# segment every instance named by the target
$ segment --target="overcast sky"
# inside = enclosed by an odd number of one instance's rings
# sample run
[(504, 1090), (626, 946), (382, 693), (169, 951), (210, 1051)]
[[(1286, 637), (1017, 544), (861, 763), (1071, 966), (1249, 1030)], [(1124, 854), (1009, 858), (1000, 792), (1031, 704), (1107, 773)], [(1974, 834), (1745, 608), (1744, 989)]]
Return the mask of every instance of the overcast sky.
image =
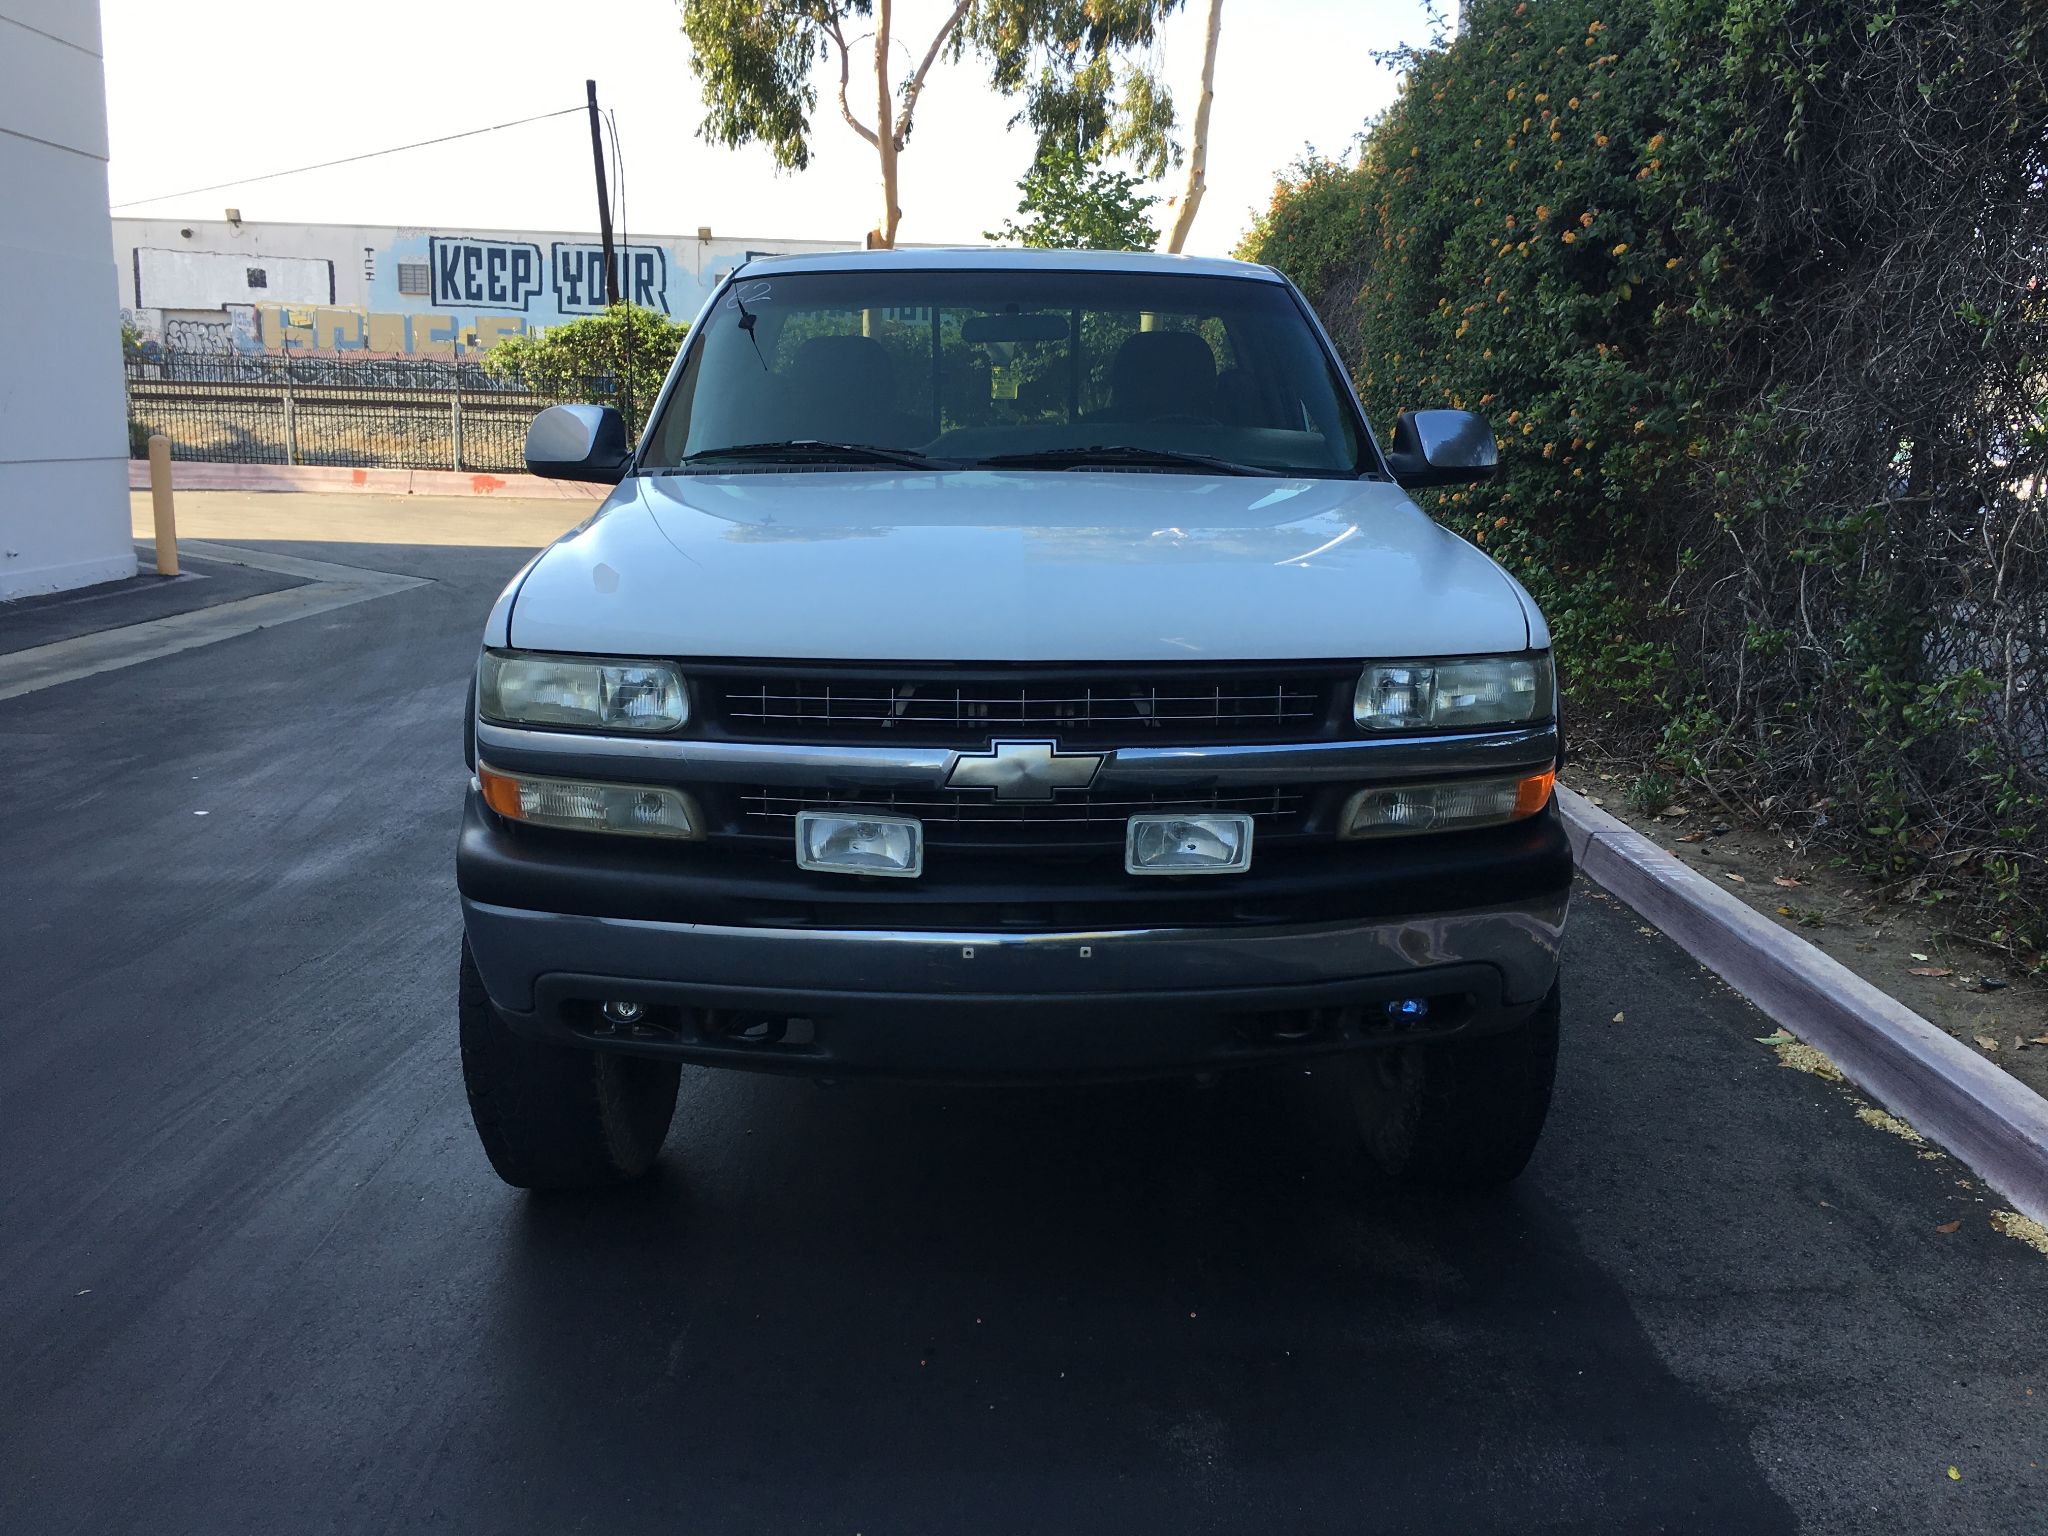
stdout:
[[(879, 194), (874, 152), (840, 122), (830, 94), (819, 102), (810, 170), (779, 175), (766, 151), (713, 148), (694, 136), (702, 111), (673, 0), (354, 0), (343, 8), (251, 0), (102, 0), (116, 212), (215, 219), (231, 204), (247, 219), (473, 228), (595, 229), (595, 198), (586, 121), (570, 116), (352, 166), (123, 208), (132, 200), (422, 139), (581, 103), (585, 77), (597, 78), (602, 103), (616, 110), (626, 169), (626, 223), (633, 233), (684, 235), (708, 225), (718, 236), (856, 239), (875, 223)], [(1394, 89), (1371, 52), (1428, 34), (1421, 0), (1226, 0), (1213, 127), (1209, 190), (1189, 246), (1194, 252), (1227, 254), (1270, 192), (1273, 175), (1309, 145), (1339, 153)], [(1012, 212), (1031, 143), (1006, 125), (1013, 108), (988, 91), (985, 73), (970, 63), (938, 67), (921, 103), (902, 173), (903, 241), (974, 240)], [(1188, 122), (1197, 96), (1204, 0), (1168, 24), (1160, 59)], [(923, 48), (945, 0), (897, 0), (897, 34)]]

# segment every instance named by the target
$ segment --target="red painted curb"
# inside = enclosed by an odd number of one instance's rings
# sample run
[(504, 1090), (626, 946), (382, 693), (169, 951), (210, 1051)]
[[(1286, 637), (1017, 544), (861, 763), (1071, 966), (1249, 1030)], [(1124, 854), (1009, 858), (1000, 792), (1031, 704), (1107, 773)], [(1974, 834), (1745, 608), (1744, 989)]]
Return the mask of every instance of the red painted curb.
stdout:
[[(495, 496), (505, 499), (552, 499), (594, 501), (602, 499), (607, 487), (585, 483), (551, 480), (531, 475), (327, 466), (274, 466), (174, 461), (172, 472), (173, 490), (222, 490), (256, 492), (361, 492), (390, 495)], [(148, 489), (147, 461), (129, 460), (130, 490)]]
[(1892, 1112), (1953, 1153), (2029, 1218), (2048, 1223), (2048, 1101), (1809, 943), (1778, 926), (1656, 844), (1561, 785), (1559, 799), (1579, 869), (1628, 904), (1791, 1033), (1825, 1052), (1853, 1080)]

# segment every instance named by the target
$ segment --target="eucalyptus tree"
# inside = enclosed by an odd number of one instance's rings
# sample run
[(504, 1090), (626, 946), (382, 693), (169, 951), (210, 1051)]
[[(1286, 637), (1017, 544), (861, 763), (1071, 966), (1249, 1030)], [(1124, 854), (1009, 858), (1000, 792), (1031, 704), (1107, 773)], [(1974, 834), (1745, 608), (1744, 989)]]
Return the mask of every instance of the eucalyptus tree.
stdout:
[[(1159, 176), (1180, 159), (1172, 99), (1154, 67), (1158, 27), (1184, 0), (944, 0), (920, 7), (907, 0), (678, 0), (706, 110), (699, 135), (732, 148), (759, 141), (783, 169), (802, 170), (810, 160), (822, 86), (846, 126), (876, 151), (882, 196), (874, 243), (893, 247), (901, 218), (899, 160), (909, 146), (920, 99), (938, 66), (980, 65), (994, 90), (1019, 104), (1014, 121), (1035, 133), (1041, 157), (1053, 149), (1128, 157), (1147, 178)], [(925, 26), (909, 34), (913, 10)]]

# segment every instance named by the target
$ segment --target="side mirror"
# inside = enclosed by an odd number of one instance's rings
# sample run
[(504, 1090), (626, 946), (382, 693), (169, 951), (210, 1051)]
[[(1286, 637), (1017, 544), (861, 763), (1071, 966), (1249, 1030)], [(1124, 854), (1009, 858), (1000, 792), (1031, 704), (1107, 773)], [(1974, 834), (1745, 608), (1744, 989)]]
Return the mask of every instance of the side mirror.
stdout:
[(544, 477), (614, 484), (621, 479), (630, 456), (623, 418), (614, 407), (585, 404), (549, 406), (535, 417), (527, 430), (524, 452), (528, 472)]
[(1491, 477), (1499, 464), (1495, 439), (1487, 420), (1474, 412), (1450, 409), (1402, 411), (1396, 421), (1393, 443), (1386, 455), (1388, 466), (1402, 487), (1418, 488), (1475, 482)]

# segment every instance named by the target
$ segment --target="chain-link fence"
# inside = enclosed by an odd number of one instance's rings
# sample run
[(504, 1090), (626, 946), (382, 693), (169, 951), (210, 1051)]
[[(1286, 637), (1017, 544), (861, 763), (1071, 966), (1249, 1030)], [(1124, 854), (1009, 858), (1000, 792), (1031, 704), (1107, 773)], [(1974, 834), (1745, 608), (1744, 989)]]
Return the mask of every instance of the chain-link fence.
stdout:
[(475, 363), (357, 362), (326, 358), (184, 356), (172, 354), (126, 364), (131, 453), (142, 456), (149, 436), (160, 433), (170, 440), (174, 457), (187, 461), (508, 472), (522, 470), (526, 426), (541, 409), (562, 401), (610, 399), (611, 380), (589, 379), (582, 389), (547, 395), (490, 375)]

